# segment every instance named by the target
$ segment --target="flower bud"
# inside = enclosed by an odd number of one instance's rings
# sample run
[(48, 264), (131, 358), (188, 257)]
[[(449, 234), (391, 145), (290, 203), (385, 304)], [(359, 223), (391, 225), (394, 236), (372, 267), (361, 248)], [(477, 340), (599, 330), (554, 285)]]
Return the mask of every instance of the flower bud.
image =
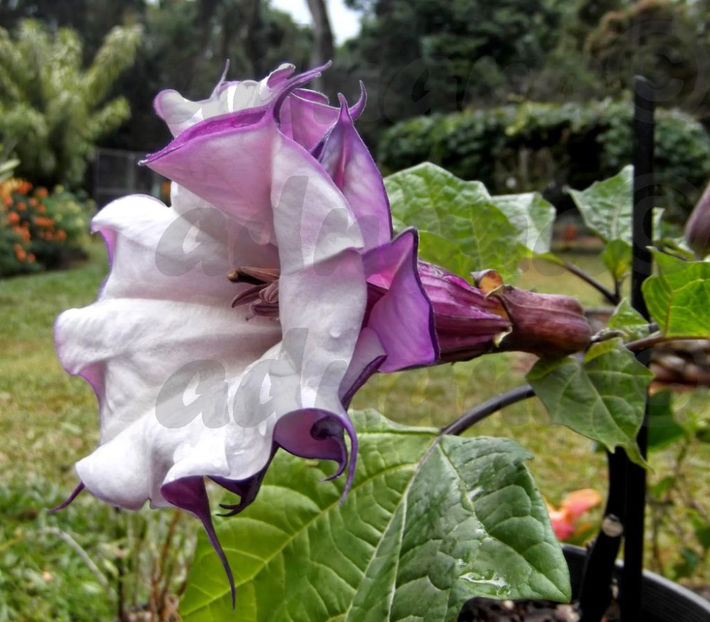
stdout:
[(489, 297), (497, 299), (502, 304), (512, 325), (512, 331), (503, 338), (499, 346), (501, 350), (519, 350), (533, 353), (539, 356), (561, 356), (582, 350), (590, 344), (591, 330), (581, 305), (577, 300), (566, 296), (536, 293), (503, 284), (499, 275), (494, 270), (476, 275), (476, 282)]
[(685, 239), (687, 243), (700, 257), (704, 257), (710, 254), (710, 184), (708, 184), (702, 196), (696, 205), (686, 224), (685, 231)]

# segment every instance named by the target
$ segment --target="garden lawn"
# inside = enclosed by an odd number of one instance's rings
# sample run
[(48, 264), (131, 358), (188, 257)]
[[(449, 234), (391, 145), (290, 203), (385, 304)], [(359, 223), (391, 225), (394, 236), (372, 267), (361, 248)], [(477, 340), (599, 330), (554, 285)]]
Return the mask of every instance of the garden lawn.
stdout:
[[(99, 438), (95, 399), (87, 383), (64, 373), (56, 360), (52, 332), (53, 319), (64, 309), (92, 302), (107, 270), (102, 244), (94, 243), (89, 261), (66, 271), (0, 280), (0, 516), (0, 620), (108, 620), (148, 600), (149, 579), (162, 555), (160, 547), (173, 513), (143, 511), (137, 514), (118, 512), (85, 494), (59, 514), (49, 514), (46, 509), (62, 501), (76, 484), (72, 463), (92, 450)], [(535, 357), (521, 354), (504, 354), (460, 364), (374, 377), (356, 396), (354, 408), (376, 407), (393, 420), (411, 424), (441, 425), (485, 399), (521, 383)], [(559, 426), (547, 426), (547, 417), (536, 399), (519, 403), (477, 425), (467, 433), (513, 437), (537, 456), (531, 465), (543, 494), (557, 505), (565, 494), (577, 488), (592, 487), (604, 492), (605, 462), (602, 453), (594, 452), (590, 442)], [(528, 266), (519, 284), (544, 291), (574, 293), (590, 306), (601, 304), (596, 293), (575, 277), (550, 264), (536, 262)], [(697, 470), (687, 473), (694, 496), (703, 502), (708, 498), (710, 445), (694, 443), (688, 460)], [(197, 521), (180, 520), (176, 536), (183, 541), (177, 552), (173, 584), (183, 575)], [(678, 534), (663, 535), (659, 543), (664, 570), (673, 569), (683, 544)], [(656, 480), (673, 468), (673, 448), (653, 455)], [(683, 405), (708, 420), (704, 393), (684, 398)], [(694, 581), (708, 581), (706, 558), (685, 573)], [(585, 268), (599, 276), (601, 271), (597, 257), (580, 256)], [(679, 505), (678, 520), (688, 522), (687, 506)]]

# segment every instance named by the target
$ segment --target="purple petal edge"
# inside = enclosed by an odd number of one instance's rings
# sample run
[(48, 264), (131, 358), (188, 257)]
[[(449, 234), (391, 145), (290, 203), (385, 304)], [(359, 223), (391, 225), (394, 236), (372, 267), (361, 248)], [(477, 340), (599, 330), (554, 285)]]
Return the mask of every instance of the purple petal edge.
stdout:
[(85, 486), (81, 481), (74, 490), (65, 501), (49, 510), (50, 513), (54, 513), (64, 509), (74, 501), (80, 493), (84, 490)]
[[(388, 244), (372, 249), (365, 254), (364, 260), (368, 283), (384, 290), (384, 295), (374, 304), (366, 321), (366, 325), (374, 329), (379, 336), (388, 355), (381, 367), (382, 372), (390, 372), (433, 363), (440, 356), (433, 309), (417, 269), (418, 237), (416, 230), (410, 228), (405, 230)], [(403, 311), (397, 308), (398, 292), (402, 289), (411, 293), (403, 299), (413, 301), (412, 290), (418, 293), (420, 299), (412, 304), (419, 309), (419, 317), (415, 319), (421, 324), (412, 326), (414, 320), (410, 312), (400, 325), (394, 325), (386, 312), (383, 316), (378, 315), (378, 306), (384, 311), (389, 305), (395, 316)], [(423, 339), (416, 346), (418, 350), (415, 354), (412, 348), (416, 345), (407, 337), (413, 335), (428, 335), (428, 339)]]
[(378, 357), (371, 361), (362, 371), (352, 384), (343, 395), (342, 400), (344, 406), (347, 410), (355, 394), (374, 373), (376, 373), (383, 362), (387, 358), (386, 354)]
[(232, 480), (218, 476), (210, 476), (210, 479), (230, 492), (237, 494), (240, 498), (239, 503), (235, 504), (220, 504), (220, 507), (228, 511), (219, 515), (222, 516), (233, 516), (241, 512), (254, 501), (259, 491), (264, 478), (275, 453), (276, 446), (273, 446), (269, 459), (263, 469), (247, 479), (241, 480)]
[[(276, 444), (293, 455), (308, 459), (330, 460), (338, 463), (339, 467), (336, 473), (326, 478), (326, 482), (340, 476), (349, 466), (347, 480), (340, 501), (344, 500), (352, 485), (355, 471), (358, 446), (357, 435), (347, 415), (339, 416), (328, 411), (317, 409), (292, 411), (280, 419), (276, 424), (273, 437)], [(343, 431), (347, 432), (351, 442), (350, 460), (343, 436)]]
[(220, 560), (227, 576), (230, 588), (233, 609), (236, 604), (236, 590), (233, 575), (224, 551), (220, 544), (213, 525), (210, 512), (209, 501), (206, 491), (204, 481), (201, 476), (197, 476), (180, 479), (162, 486), (161, 492), (166, 500), (177, 508), (185, 510), (197, 517), (202, 523), (209, 540)]

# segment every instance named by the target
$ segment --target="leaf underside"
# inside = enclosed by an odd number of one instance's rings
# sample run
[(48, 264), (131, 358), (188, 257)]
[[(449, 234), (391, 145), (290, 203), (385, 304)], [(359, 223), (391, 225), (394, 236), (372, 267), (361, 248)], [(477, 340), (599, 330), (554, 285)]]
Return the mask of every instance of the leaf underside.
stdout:
[(447, 171), (431, 163), (424, 163), (386, 177), (385, 184), (395, 221), (418, 229), (421, 235), (420, 257), (461, 274), (466, 274), (474, 270), (495, 269), (508, 281), (516, 277), (519, 260), (533, 252), (548, 251), (555, 212), (553, 206), (536, 193), (527, 193), (516, 195), (491, 196), (481, 182), (461, 180)]
[(617, 445), (625, 449), (631, 460), (640, 464), (644, 463), (637, 446), (636, 438), (643, 419), (647, 390), (653, 376), (617, 338), (592, 345), (582, 361), (574, 357), (554, 359), (540, 359), (528, 373), (527, 378), (549, 413), (553, 422), (564, 425), (600, 443), (612, 452)]

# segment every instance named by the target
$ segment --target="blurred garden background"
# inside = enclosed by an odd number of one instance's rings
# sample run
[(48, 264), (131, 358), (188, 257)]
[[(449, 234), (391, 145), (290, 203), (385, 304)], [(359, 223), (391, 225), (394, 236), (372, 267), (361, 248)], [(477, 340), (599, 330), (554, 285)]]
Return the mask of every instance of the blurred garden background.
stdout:
[[(669, 235), (677, 235), (710, 176), (710, 0), (346, 0), (337, 4), (323, 0), (291, 0), (299, 9), (285, 10), (266, 0), (0, 0), (0, 620), (175, 620), (197, 529), (196, 522), (168, 511), (128, 513), (110, 508), (86, 495), (58, 515), (48, 514), (75, 486), (72, 464), (94, 448), (98, 433), (95, 399), (88, 385), (63, 373), (54, 355), (52, 324), (59, 311), (92, 302), (108, 268), (102, 244), (89, 236), (88, 221), (110, 199), (136, 191), (168, 198), (164, 180), (136, 164), (144, 154), (162, 148), (171, 137), (151, 107), (155, 93), (169, 87), (194, 100), (208, 97), (229, 59), (229, 79), (260, 78), (286, 60), (301, 69), (332, 59), (335, 63), (314, 86), (334, 97), (340, 91), (353, 101), (364, 81), (369, 104), (358, 126), (386, 175), (429, 159), (464, 179), (482, 180), (492, 195), (537, 190), (558, 209), (553, 245), (563, 256), (609, 286), (598, 239), (585, 228), (567, 192), (615, 174), (632, 159), (630, 80), (641, 72), (656, 85), (658, 111), (656, 135), (657, 199)], [(699, 589), (710, 582), (710, 428), (708, 350), (676, 363), (681, 372), (656, 383), (655, 403), (660, 410), (673, 405), (672, 431), (653, 445), (647, 530), (647, 567)], [(401, 423), (440, 425), (495, 394), (521, 383), (535, 357), (507, 353), (457, 365), (373, 378), (355, 399), (355, 408), (375, 407)], [(471, 433), (512, 436), (537, 456), (531, 468), (545, 497), (556, 507), (573, 491), (590, 487), (604, 494), (604, 454), (590, 452), (590, 442), (560, 427), (547, 427), (543, 408), (531, 399), (482, 422)], [(520, 286), (576, 296), (588, 307), (603, 306), (597, 292), (560, 265), (534, 259), (521, 265)], [(596, 508), (577, 525), (571, 540), (584, 542), (600, 512)]]

